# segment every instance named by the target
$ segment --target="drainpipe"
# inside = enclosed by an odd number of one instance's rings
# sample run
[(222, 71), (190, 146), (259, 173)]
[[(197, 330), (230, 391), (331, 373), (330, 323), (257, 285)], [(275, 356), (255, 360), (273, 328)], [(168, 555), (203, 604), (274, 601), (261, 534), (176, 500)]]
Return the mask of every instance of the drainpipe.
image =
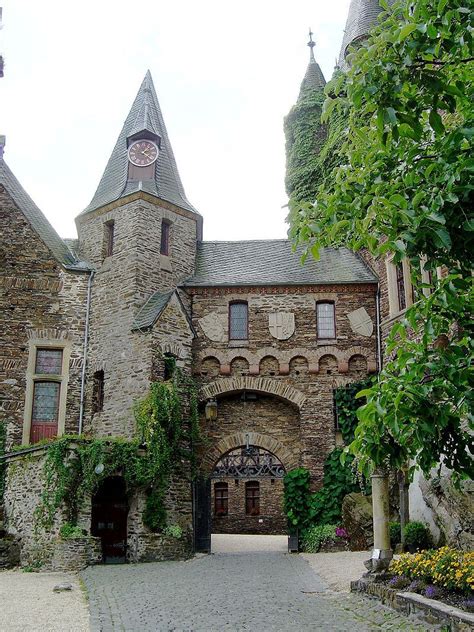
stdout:
[(81, 378), (80, 408), (78, 435), (82, 435), (85, 403), (85, 390), (86, 368), (87, 361), (88, 341), (89, 335), (90, 313), (91, 302), (92, 282), (96, 271), (92, 270), (89, 277), (87, 291), (86, 314), (83, 355), (83, 362)]

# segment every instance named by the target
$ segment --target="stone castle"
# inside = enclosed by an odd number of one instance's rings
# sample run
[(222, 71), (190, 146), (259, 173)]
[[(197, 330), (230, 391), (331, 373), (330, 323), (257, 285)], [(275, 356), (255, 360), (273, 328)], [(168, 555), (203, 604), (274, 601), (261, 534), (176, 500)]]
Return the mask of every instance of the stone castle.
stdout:
[[(324, 459), (339, 441), (332, 394), (336, 387), (365, 378), (379, 369), (378, 331), (410, 302), (409, 274), (375, 262), (373, 266), (346, 249), (324, 249), (318, 261), (308, 259), (303, 266), (287, 240), (203, 241), (203, 218), (185, 195), (151, 76), (146, 74), (90, 204), (76, 219), (78, 240), (62, 240), (4, 162), (0, 158), (0, 210), (2, 229), (2, 354), (0, 361), (2, 392), (1, 420), (6, 424), (6, 479), (3, 513), (7, 531), (19, 540), (22, 562), (27, 563), (38, 545), (34, 535), (33, 513), (40, 494), (45, 440), (67, 434), (130, 438), (135, 434), (134, 402), (145, 395), (152, 382), (166, 380), (167, 358), (173, 358), (184, 373), (194, 377), (199, 387), (202, 432), (207, 439), (198, 459), (199, 472), (211, 482), (209, 503), (214, 533), (284, 533), (287, 527), (282, 507), (284, 473), (300, 465), (309, 468), (315, 488), (321, 485)], [(81, 554), (87, 563), (101, 558), (100, 543), (115, 542), (111, 557), (140, 561), (184, 555), (192, 549), (196, 530), (196, 499), (188, 473), (174, 482), (167, 501), (170, 521), (181, 526), (186, 537), (174, 542), (147, 530), (141, 519), (144, 493), (130, 494), (111, 481), (81, 510), (79, 525), (96, 538)], [(378, 14), (378, 2), (352, 2), (341, 54), (343, 65), (348, 45), (364, 36)], [(312, 51), (303, 85), (322, 92), (325, 81)], [(48, 563), (57, 568), (67, 565), (51, 544), (42, 544), (49, 552)], [(206, 420), (206, 403), (218, 410), (215, 420)], [(58, 533), (59, 522), (47, 541)]]

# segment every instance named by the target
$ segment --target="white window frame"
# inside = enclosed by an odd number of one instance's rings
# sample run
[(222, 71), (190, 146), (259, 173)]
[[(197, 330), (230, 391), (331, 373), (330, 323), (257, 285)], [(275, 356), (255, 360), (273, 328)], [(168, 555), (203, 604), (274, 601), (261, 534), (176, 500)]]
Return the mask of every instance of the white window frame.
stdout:
[(406, 307), (404, 309), (400, 309), (399, 304), (399, 300), (397, 280), (396, 266), (393, 262), (393, 257), (386, 260), (387, 280), (389, 304), (390, 317), (395, 317), (405, 312), (413, 303), (413, 291), (410, 273), (410, 266), (409, 262), (406, 258), (401, 261), (403, 275), (405, 295), (405, 303)]

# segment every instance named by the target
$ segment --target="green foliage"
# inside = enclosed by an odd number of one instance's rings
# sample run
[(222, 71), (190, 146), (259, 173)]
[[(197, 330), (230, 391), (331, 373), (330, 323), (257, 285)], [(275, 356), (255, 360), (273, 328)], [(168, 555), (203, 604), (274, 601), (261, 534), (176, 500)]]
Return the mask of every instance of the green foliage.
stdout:
[[(48, 529), (52, 527), (57, 511), (64, 505), (67, 519), (72, 526), (76, 524), (79, 504), (84, 498), (93, 495), (105, 479), (118, 474), (124, 477), (127, 491), (138, 489), (146, 490), (146, 502), (142, 520), (151, 531), (159, 531), (166, 526), (165, 498), (171, 474), (185, 459), (194, 463), (194, 450), (199, 440), (197, 398), (193, 384), (177, 370), (172, 381), (152, 384), (148, 395), (134, 406), (137, 425), (137, 438), (130, 440), (119, 438), (98, 439), (72, 436), (61, 437), (48, 446), (44, 467), (45, 486), (40, 503), (35, 511), (36, 528)], [(99, 464), (104, 466), (102, 471), (96, 471)]]
[(401, 543), (401, 526), (399, 522), (389, 522), (390, 544), (391, 549), (394, 550), (397, 544)]
[(61, 527), (59, 532), (60, 536), (63, 540), (80, 538), (85, 536), (84, 531), (79, 526), (66, 522)]
[(422, 550), (430, 548), (432, 545), (432, 541), (431, 534), (427, 526), (420, 522), (414, 521), (406, 524), (404, 528), (405, 544), (416, 548)]
[(177, 539), (181, 539), (183, 534), (182, 528), (178, 525), (168, 525), (163, 531), (163, 535)]
[(0, 505), (2, 504), (3, 500), (4, 491), (5, 485), (6, 465), (3, 459), (5, 454), (6, 442), (6, 425), (4, 421), (0, 421)]
[[(401, 2), (385, 12), (382, 23), (373, 30), (370, 38), (350, 56), (350, 71), (326, 91), (323, 120), (330, 120), (339, 113), (345, 116), (348, 130), (339, 158), (339, 166), (321, 182), (313, 204), (300, 204), (295, 200), (290, 200), (291, 237), (316, 256), (322, 246), (346, 246), (355, 250), (365, 249), (378, 258), (393, 254), (395, 264), (406, 258), (410, 259), (417, 301), (392, 333), (387, 351), (394, 355), (382, 371), (376, 384), (362, 393), (368, 403), (357, 412), (360, 422), (350, 451), (358, 456), (361, 469), (369, 476), (374, 467), (386, 465), (396, 468), (413, 459), (426, 474), (441, 461), (459, 477), (474, 477), (472, 360), (473, 354), (473, 309), (472, 278), (474, 243), (474, 156), (474, 9), (463, 0), (419, 1), (412, 3)], [(429, 271), (443, 265), (448, 273), (431, 295), (425, 296), (418, 272), (422, 255)]]
[(358, 392), (369, 387), (372, 383), (372, 377), (360, 382), (355, 382), (335, 389), (334, 394), (338, 424), (345, 444), (350, 443), (354, 438), (355, 429), (358, 423), (357, 412), (358, 408), (363, 404), (362, 400), (356, 398)]
[(311, 524), (334, 524), (340, 521), (342, 513), (342, 501), (347, 494), (361, 491), (360, 486), (356, 479), (352, 469), (350, 459), (343, 463), (341, 463), (342, 448), (335, 448), (327, 457), (324, 464), (324, 475), (322, 488), (311, 496), (309, 503), (310, 509), (310, 520)]
[(284, 510), (287, 516), (289, 529), (292, 532), (303, 529), (308, 525), (309, 517), (310, 479), (310, 472), (305, 468), (297, 468), (288, 472), (284, 479)]
[(333, 524), (326, 524), (322, 525), (318, 525), (310, 527), (305, 530), (302, 539), (302, 550), (308, 553), (317, 553), (323, 544), (327, 541), (336, 539), (336, 530), (337, 526)]

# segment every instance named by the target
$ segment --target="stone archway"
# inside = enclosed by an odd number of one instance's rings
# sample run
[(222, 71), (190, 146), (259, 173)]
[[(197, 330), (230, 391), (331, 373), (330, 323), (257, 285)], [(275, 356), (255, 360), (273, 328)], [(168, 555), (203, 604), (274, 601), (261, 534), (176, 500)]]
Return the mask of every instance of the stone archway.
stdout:
[(275, 396), (288, 401), (301, 408), (306, 400), (305, 394), (282, 381), (268, 378), (260, 378), (248, 376), (235, 377), (220, 379), (206, 385), (201, 389), (200, 396), (201, 400), (204, 400), (217, 397), (224, 394), (228, 394), (240, 391), (250, 391), (259, 392)]

